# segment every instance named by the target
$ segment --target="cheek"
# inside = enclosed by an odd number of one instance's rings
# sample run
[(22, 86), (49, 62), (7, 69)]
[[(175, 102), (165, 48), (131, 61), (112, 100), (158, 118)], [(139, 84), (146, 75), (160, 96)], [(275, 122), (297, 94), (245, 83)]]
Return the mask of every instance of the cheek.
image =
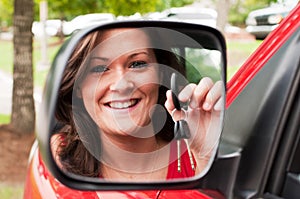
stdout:
[(159, 85), (157, 84), (150, 83), (152, 84), (148, 84), (142, 87), (141, 88), (142, 92), (146, 95), (148, 99), (148, 103), (151, 105), (157, 104), (158, 98), (159, 89)]
[(157, 103), (160, 83), (158, 75), (155, 69), (147, 74), (146, 74), (143, 76), (142, 74), (140, 78), (141, 78), (143, 83), (142, 82), (141, 90), (149, 97), (149, 101), (151, 101), (151, 104), (155, 104)]
[(145, 72), (137, 74), (133, 73), (132, 74), (130, 78), (131, 79), (133, 80), (137, 88), (138, 87), (146, 87), (150, 90), (154, 88), (154, 90), (156, 86), (160, 84), (160, 79), (157, 71), (155, 67), (152, 68)]
[(91, 81), (91, 79), (83, 82), (81, 89), (81, 96), (84, 103), (85, 107), (90, 114), (92, 115), (94, 112), (95, 107), (97, 100), (100, 96), (101, 98), (102, 93), (99, 86), (99, 81)]

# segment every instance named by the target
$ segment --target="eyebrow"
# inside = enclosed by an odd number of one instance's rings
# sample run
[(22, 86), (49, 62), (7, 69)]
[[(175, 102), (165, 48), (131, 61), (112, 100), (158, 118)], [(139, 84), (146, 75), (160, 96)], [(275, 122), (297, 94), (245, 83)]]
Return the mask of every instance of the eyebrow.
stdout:
[(149, 56), (149, 53), (145, 51), (140, 51), (142, 52), (137, 52), (130, 55), (129, 58), (133, 58), (141, 54), (145, 54), (145, 55)]
[(103, 57), (98, 57), (94, 56), (96, 57), (91, 57), (90, 60), (97, 59), (104, 61), (108, 61), (110, 59)]
[[(128, 59), (131, 59), (141, 54), (145, 54), (145, 55), (149, 56), (149, 53), (145, 51), (139, 51), (141, 52), (136, 52), (130, 55), (129, 55)], [(96, 59), (97, 60), (108, 61), (111, 59), (103, 57), (94, 56), (89, 59), (92, 60)]]

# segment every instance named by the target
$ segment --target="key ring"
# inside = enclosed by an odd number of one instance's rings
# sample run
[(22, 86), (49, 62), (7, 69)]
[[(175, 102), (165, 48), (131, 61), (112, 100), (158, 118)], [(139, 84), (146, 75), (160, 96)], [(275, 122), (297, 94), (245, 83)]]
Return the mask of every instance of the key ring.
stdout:
[[(176, 108), (172, 110), (171, 115), (174, 122), (176, 122), (180, 120), (187, 120), (188, 116), (188, 112), (184, 109), (177, 110)], [(180, 114), (180, 118), (177, 120), (174, 119), (175, 110), (176, 111), (180, 111), (181, 113)]]

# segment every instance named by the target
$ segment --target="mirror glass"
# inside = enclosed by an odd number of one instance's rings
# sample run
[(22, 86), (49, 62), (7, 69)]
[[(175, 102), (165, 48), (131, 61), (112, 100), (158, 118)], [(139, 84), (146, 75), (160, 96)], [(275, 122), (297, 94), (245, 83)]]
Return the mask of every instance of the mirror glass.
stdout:
[(53, 129), (50, 141), (52, 155), (59, 168), (67, 174), (92, 178), (100, 181), (121, 182), (162, 182), (186, 179), (203, 176), (209, 169), (216, 154), (223, 123), (225, 93), (224, 84), (224, 57), (220, 43), (215, 36), (204, 31), (188, 28), (136, 27), (119, 27), (115, 28), (98, 28), (86, 34), (76, 43), (66, 64), (58, 89), (54, 116), (59, 128)]

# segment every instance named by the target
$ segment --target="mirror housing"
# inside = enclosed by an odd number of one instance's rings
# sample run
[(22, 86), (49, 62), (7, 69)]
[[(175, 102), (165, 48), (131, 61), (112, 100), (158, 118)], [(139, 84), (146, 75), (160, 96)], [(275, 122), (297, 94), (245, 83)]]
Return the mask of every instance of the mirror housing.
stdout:
[[(40, 109), (39, 117), (37, 121), (37, 137), (39, 144), (39, 148), (43, 158), (48, 168), (55, 178), (56, 178), (63, 184), (74, 189), (87, 190), (140, 190), (163, 189), (185, 189), (198, 188), (201, 184), (201, 179), (207, 172), (201, 176), (197, 176), (190, 178), (173, 181), (143, 182), (120, 182), (100, 181), (94, 178), (80, 176), (62, 171), (56, 163), (52, 155), (50, 142), (52, 134), (60, 126), (55, 117), (55, 113), (58, 97), (58, 93), (66, 65), (78, 42), (86, 35), (96, 30), (119, 28), (162, 28), (177, 31), (186, 34), (197, 42), (200, 42), (204, 48), (215, 48), (221, 52), (221, 80), (226, 86), (226, 50), (225, 39), (219, 31), (210, 27), (200, 25), (174, 22), (146, 21), (132, 21), (128, 22), (116, 22), (88, 28), (78, 32), (65, 42), (57, 54), (50, 69), (43, 95), (43, 99)], [(225, 86), (224, 87), (224, 95), (223, 102), (225, 102)], [(215, 157), (217, 149), (217, 146), (213, 156)], [(224, 112), (221, 119), (223, 122)], [(177, 44), (181, 44), (179, 40)], [(184, 42), (182, 45), (186, 45)]]

